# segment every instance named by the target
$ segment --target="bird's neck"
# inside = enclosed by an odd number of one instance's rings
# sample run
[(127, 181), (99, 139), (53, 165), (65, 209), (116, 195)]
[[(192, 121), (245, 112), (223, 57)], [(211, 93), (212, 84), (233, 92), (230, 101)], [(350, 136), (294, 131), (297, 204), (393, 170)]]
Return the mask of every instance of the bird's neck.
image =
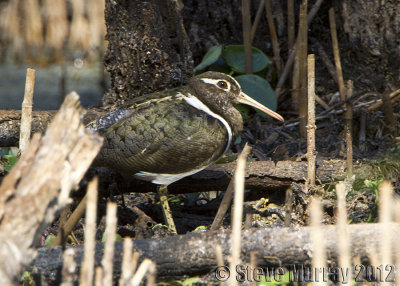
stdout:
[(236, 137), (243, 128), (243, 121), (242, 117), (240, 113), (236, 108), (232, 107), (229, 107), (220, 114), (228, 123), (230, 126), (232, 130), (233, 137)]

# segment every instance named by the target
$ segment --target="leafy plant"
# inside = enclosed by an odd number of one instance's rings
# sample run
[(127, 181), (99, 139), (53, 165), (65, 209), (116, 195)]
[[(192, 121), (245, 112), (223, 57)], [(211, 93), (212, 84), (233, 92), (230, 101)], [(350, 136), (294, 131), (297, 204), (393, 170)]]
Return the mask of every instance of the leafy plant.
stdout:
[[(219, 45), (210, 48), (203, 58), (200, 64), (194, 68), (196, 72), (202, 72), (208, 70), (222, 72), (232, 75), (239, 83), (243, 91), (251, 97), (272, 110), (276, 110), (277, 106), (277, 100), (274, 91), (268, 82), (263, 77), (259, 76), (264, 73), (267, 67), (271, 64), (271, 60), (260, 50), (252, 46), (252, 64), (253, 74), (245, 74), (244, 45), (229, 45), (225, 46)], [(250, 107), (239, 104), (238, 109), (244, 118), (248, 117), (249, 113)], [(267, 117), (264, 113), (257, 110), (261, 115)]]
[(8, 174), (9, 173), (14, 165), (17, 163), (19, 158), (17, 156), (18, 150), (19, 149), (15, 147), (11, 147), (9, 148), (4, 148), (0, 149), (0, 164)]

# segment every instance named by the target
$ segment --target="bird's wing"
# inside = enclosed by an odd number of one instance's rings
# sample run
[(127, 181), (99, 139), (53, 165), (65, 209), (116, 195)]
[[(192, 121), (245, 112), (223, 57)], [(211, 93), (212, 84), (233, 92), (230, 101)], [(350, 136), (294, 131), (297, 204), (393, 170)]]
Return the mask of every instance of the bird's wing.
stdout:
[(218, 120), (178, 99), (172, 100), (156, 101), (136, 109), (128, 116), (111, 125), (107, 129), (100, 133), (105, 138), (104, 145), (98, 159), (104, 165), (108, 165), (120, 171), (133, 174), (139, 172), (162, 173), (180, 173), (198, 167), (209, 165), (221, 156), (227, 144), (227, 132), (225, 128)]

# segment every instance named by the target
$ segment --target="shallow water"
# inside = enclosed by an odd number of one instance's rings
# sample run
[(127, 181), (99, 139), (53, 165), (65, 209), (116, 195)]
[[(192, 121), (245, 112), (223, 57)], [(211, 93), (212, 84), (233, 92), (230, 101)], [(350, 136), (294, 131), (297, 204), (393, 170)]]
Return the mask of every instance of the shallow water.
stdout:
[[(29, 67), (36, 70), (36, 75), (34, 95), (34, 110), (54, 110), (59, 108), (63, 99), (61, 90), (62, 74), (62, 67), (58, 65), (54, 65), (45, 67), (38, 67), (26, 65), (0, 65), (0, 109), (20, 109), (22, 104), (25, 86), (26, 69)], [(103, 97), (103, 89), (101, 85), (102, 74), (101, 70), (103, 67), (102, 63), (88, 65), (77, 63), (66, 66), (65, 88), (66, 94), (74, 90), (80, 95), (82, 105), (87, 108), (97, 103)], [(109, 81), (107, 77), (106, 82), (109, 87)]]

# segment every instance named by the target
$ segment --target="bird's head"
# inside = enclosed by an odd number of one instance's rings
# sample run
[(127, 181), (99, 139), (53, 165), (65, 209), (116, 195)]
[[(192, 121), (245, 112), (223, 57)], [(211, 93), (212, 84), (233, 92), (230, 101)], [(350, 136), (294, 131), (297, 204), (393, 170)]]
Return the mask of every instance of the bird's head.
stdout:
[(218, 72), (209, 71), (193, 77), (189, 82), (189, 86), (195, 91), (195, 95), (212, 110), (222, 115), (230, 111), (227, 109), (229, 109), (240, 103), (248, 105), (258, 109), (264, 112), (277, 120), (284, 121), (283, 117), (277, 113), (266, 107), (243, 92), (238, 82), (232, 77), (226, 74)]

